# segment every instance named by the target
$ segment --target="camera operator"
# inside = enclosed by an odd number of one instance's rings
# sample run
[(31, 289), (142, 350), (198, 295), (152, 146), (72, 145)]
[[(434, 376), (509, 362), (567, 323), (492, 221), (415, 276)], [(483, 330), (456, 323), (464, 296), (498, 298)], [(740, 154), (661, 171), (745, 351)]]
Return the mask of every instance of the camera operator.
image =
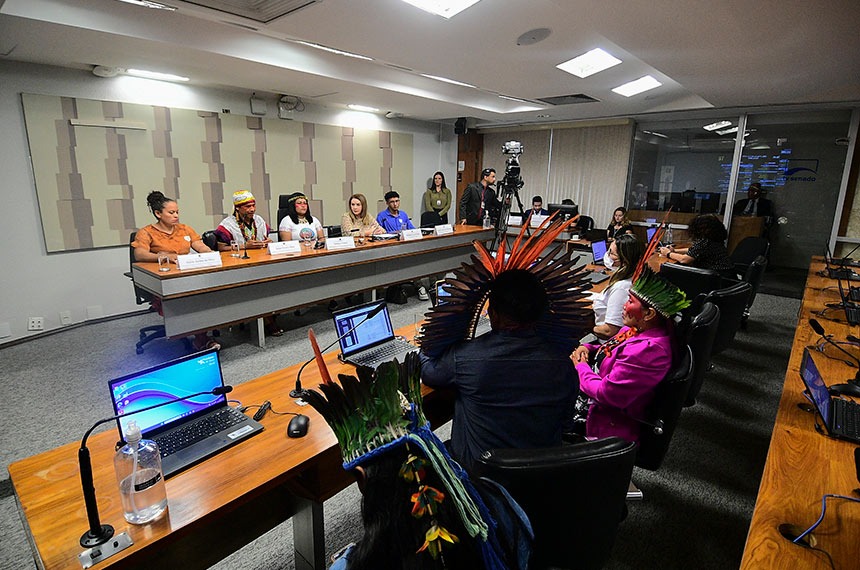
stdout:
[(460, 208), (461, 224), (476, 225), (481, 226), (485, 212), (489, 212), (491, 220), (497, 220), (501, 205), (496, 196), (495, 190), (491, 186), (496, 182), (496, 171), (492, 168), (486, 168), (481, 173), (481, 181), (468, 184), (460, 201)]

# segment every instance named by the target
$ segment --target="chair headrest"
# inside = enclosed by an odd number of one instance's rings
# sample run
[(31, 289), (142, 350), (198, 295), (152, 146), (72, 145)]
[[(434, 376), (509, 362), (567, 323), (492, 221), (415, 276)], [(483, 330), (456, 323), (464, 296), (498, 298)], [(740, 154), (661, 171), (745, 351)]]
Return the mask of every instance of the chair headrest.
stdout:
[(597, 459), (602, 459), (625, 453), (633, 444), (617, 437), (610, 437), (601, 439), (573, 444), (547, 448), (525, 449), (496, 449), (485, 451), (478, 460), (479, 463), (509, 469), (520, 469), (552, 467), (561, 467), (575, 463)]

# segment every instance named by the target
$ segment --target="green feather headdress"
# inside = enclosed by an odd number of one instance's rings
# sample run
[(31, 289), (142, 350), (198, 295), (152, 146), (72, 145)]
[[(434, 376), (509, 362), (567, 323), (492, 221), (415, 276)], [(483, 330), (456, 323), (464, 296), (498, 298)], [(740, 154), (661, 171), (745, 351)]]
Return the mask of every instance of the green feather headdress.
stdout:
[(648, 260), (657, 248), (663, 236), (671, 210), (671, 207), (666, 213), (663, 220), (647, 245), (646, 249), (635, 270), (632, 278), (633, 282), (630, 292), (642, 301), (652, 307), (663, 316), (668, 318), (676, 314), (691, 304), (682, 290), (657, 274), (648, 265)]

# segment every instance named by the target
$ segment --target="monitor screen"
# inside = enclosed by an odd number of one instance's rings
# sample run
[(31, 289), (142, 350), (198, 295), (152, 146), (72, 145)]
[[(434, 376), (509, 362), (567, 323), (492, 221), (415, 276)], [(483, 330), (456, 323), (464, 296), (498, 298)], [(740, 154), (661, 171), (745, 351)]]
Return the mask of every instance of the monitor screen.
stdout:
[(569, 219), (578, 215), (579, 213), (578, 205), (558, 204), (548, 204), (547, 208), (551, 216), (555, 212), (559, 212), (559, 218), (563, 220)]
[(646, 242), (650, 242), (656, 232), (658, 228), (656, 227), (650, 227), (646, 229)]

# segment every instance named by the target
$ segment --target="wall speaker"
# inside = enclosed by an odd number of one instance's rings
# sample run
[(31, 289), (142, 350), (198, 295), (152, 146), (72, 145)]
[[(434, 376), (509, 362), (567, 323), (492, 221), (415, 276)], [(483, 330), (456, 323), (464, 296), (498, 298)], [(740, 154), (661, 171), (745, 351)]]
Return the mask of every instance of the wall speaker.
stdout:
[(454, 128), (454, 133), (458, 135), (467, 134), (466, 118), (460, 117), (455, 121)]

